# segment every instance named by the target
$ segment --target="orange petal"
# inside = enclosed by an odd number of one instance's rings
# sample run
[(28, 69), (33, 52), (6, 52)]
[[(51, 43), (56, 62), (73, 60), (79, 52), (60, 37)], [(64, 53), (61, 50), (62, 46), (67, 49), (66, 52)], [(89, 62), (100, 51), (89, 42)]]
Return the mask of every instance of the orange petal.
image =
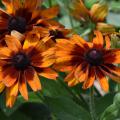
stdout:
[(18, 85), (19, 85), (17, 81), (14, 85), (9, 88), (9, 92), (10, 96), (17, 96), (18, 94)]
[(89, 72), (88, 79), (86, 79), (86, 81), (84, 83), (82, 88), (84, 89), (88, 89), (89, 88), (93, 85), (95, 78), (95, 67), (92, 67)]
[(42, 72), (38, 73), (40, 75), (49, 79), (50, 79), (57, 80), (55, 79), (59, 76), (58, 75), (55, 71), (50, 68), (45, 68), (47, 69), (43, 69)]
[(2, 2), (4, 5), (6, 9), (7, 13), (11, 14), (13, 12), (13, 8), (10, 0), (2, 0)]
[(20, 42), (16, 37), (8, 35), (6, 35), (5, 40), (6, 43), (9, 49), (13, 51), (18, 52), (20, 49), (21, 51), (22, 46)]
[(55, 7), (48, 8), (44, 10), (40, 11), (42, 12), (41, 15), (43, 18), (51, 19), (55, 17), (56, 17), (59, 12), (59, 6), (53, 6)]
[(0, 85), (0, 93), (4, 90), (5, 86), (3, 82), (1, 80)]
[(34, 0), (34, 3), (33, 0), (25, 0), (24, 3), (25, 8), (32, 10), (36, 9), (42, 2), (42, 0)]
[(41, 90), (41, 85), (40, 80), (36, 72), (33, 68), (28, 68), (25, 72), (25, 76), (28, 83), (34, 92), (35, 91)]
[(105, 36), (106, 48), (106, 49), (110, 49), (111, 44), (109, 36)]
[(115, 63), (116, 64), (120, 63), (120, 58), (119, 60), (120, 56), (120, 49), (111, 49), (113, 50), (109, 50), (104, 56), (104, 63), (109, 63), (107, 64), (111, 63), (109, 64), (113, 63), (114, 64)]
[(12, 108), (16, 100), (17, 96), (10, 96), (10, 89), (8, 87), (6, 90), (6, 106)]
[(80, 83), (81, 82), (82, 82), (88, 79), (89, 67), (89, 65), (83, 65), (83, 66), (80, 72), (78, 72), (80, 73), (75, 75), (76, 79), (78, 79)]
[[(74, 3), (74, 9), (72, 10), (72, 14), (75, 18), (80, 20), (84, 20), (84, 21), (89, 19), (89, 11), (85, 6), (82, 0), (76, 1), (78, 0), (73, 1)], [(82, 11), (81, 12), (81, 10), (82, 10)]]
[(66, 77), (64, 81), (67, 82), (68, 82), (68, 86), (70, 87), (74, 86), (80, 82), (75, 78), (74, 73), (74, 71), (75, 73), (74, 68)]
[(12, 52), (9, 48), (5, 47), (4, 47), (0, 49), (0, 59), (7, 59), (11, 58)]
[(112, 73), (118, 75), (116, 76), (120, 76), (120, 68), (114, 65), (110, 64), (106, 65), (108, 64), (104, 65), (102, 65)]
[(42, 53), (41, 54), (42, 59), (40, 60), (39, 61), (39, 56), (36, 56), (32, 57), (32, 65), (38, 67), (48, 67), (52, 65), (55, 61), (54, 51), (55, 53), (54, 48), (51, 48), (46, 51)]
[(104, 20), (108, 13), (108, 5), (106, 4), (100, 5), (102, 4), (94, 4), (91, 9), (90, 13), (93, 20), (94, 21), (96, 22), (100, 21), (104, 21)]
[(96, 75), (99, 81), (102, 88), (105, 92), (108, 92), (109, 91), (109, 87), (108, 80), (105, 76), (101, 70), (97, 69)]
[(21, 43), (25, 38), (25, 36), (17, 31), (16, 30), (12, 30), (11, 32), (11, 36), (12, 36), (16, 37)]
[(93, 33), (97, 36), (93, 39), (93, 43), (96, 48), (103, 48), (104, 41), (103, 38), (102, 33), (100, 31), (96, 31)]
[(26, 81), (24, 72), (23, 75), (22, 73), (19, 79), (19, 90), (21, 94), (24, 98), (26, 100), (28, 100), (28, 94)]
[(16, 71), (16, 69), (12, 67), (7, 67), (9, 68), (5, 68), (2, 72), (3, 83), (8, 87), (11, 87), (16, 81), (18, 77), (19, 73), (20, 72)]

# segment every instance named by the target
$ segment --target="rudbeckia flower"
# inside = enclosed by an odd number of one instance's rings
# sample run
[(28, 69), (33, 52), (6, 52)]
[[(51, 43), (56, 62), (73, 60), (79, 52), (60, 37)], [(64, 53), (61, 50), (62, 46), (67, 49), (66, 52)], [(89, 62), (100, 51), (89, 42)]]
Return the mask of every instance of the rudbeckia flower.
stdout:
[[(16, 99), (19, 91), (26, 101), (28, 99), (27, 82), (33, 91), (37, 91), (42, 89), (39, 77), (37, 76), (42, 76), (51, 79), (56, 79), (57, 75), (57, 73), (53, 71), (50, 67), (54, 62), (55, 61), (54, 52), (54, 48), (46, 48), (45, 44), (36, 37), (38, 36), (34, 36), (35, 40), (33, 42), (33, 37), (29, 36), (25, 37), (24, 44), (22, 45), (20, 41), (16, 37), (8, 35), (6, 35), (5, 39), (7, 46), (8, 47), (4, 47), (0, 48), (0, 64), (1, 68), (0, 75), (0, 79), (4, 84), (6, 87), (6, 105), (10, 107), (12, 107)], [(49, 38), (43, 38), (43, 41), (46, 41), (44, 40)], [(2, 91), (2, 87), (0, 90)]]
[(0, 33), (2, 34), (9, 33), (13, 30), (15, 30), (21, 33), (25, 33), (26, 31), (31, 30), (33, 26), (42, 24), (43, 21), (46, 20), (54, 18), (58, 13), (59, 9), (58, 6), (55, 6), (50, 8), (42, 9), (40, 6), (42, 2), (42, 0), (22, 0), (24, 1), (18, 0), (2, 0), (2, 2), (5, 6), (6, 10), (0, 9)]
[(49, 23), (45, 25), (47, 26), (45, 27), (36, 27), (34, 30), (38, 31), (40, 33), (41, 37), (50, 36), (51, 36), (51, 40), (53, 41), (54, 44), (56, 41), (56, 39), (63, 38), (67, 38), (68, 36), (69, 35), (70, 35), (72, 30), (68, 29), (67, 29), (62, 25), (59, 23), (55, 21), (49, 21)]
[(73, 7), (74, 7), (71, 11), (72, 16), (73, 16), (78, 20), (82, 21), (86, 23), (90, 23), (94, 24), (91, 26), (95, 26), (93, 28), (98, 30), (102, 32), (109, 32), (113, 31), (111, 32), (115, 31), (115, 30), (114, 26), (106, 23), (104, 23), (108, 13), (108, 5), (106, 4), (102, 4), (98, 3), (94, 4), (90, 10), (85, 6), (82, 0), (77, 0), (73, 1), (74, 3)]
[(120, 68), (115, 65), (119, 63), (120, 63), (120, 49), (110, 49), (110, 41), (108, 36), (104, 36), (106, 37), (104, 39), (101, 33), (102, 32), (96, 31), (95, 32), (96, 37), (94, 37), (92, 42), (88, 42), (83, 39), (78, 35), (73, 35), (70, 40), (64, 39), (58, 40), (56, 46), (56, 66), (55, 64), (56, 69), (63, 71), (67, 71), (69, 73), (66, 77), (64, 81), (68, 83), (68, 86), (73, 86), (79, 83), (83, 82), (83, 89), (85, 89), (89, 88), (93, 85), (95, 80), (98, 80), (102, 88), (105, 92), (108, 92), (109, 88), (108, 81), (108, 77), (109, 77), (115, 81), (120, 83)]

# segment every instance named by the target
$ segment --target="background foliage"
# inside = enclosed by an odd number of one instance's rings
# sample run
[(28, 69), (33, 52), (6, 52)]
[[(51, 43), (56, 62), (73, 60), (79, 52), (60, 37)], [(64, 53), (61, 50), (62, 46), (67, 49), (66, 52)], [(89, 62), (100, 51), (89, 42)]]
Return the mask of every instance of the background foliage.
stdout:
[[(72, 88), (68, 88), (66, 84), (63, 83), (64, 74), (60, 72), (60, 78), (59, 76), (58, 81), (51, 81), (47, 79), (43, 78), (39, 78), (41, 79), (43, 88), (41, 92), (34, 93), (30, 92), (29, 95), (29, 102), (25, 102), (22, 98), (23, 97), (19, 96), (16, 105), (11, 109), (5, 107), (5, 102), (3, 96), (5, 95), (1, 94), (0, 99), (0, 120), (17, 120), (15, 119), (22, 120), (91, 120), (90, 112), (87, 104), (85, 103), (88, 103), (89, 94), (89, 90), (85, 91), (82, 90), (80, 85), (78, 85)], [(115, 91), (120, 91), (120, 86), (113, 82), (110, 82), (111, 86), (110, 91), (108, 94), (104, 95), (104, 97), (99, 94), (97, 90), (96, 89), (95, 100), (95, 107), (97, 116), (96, 119), (101, 120), (119, 120), (120, 118), (120, 93)], [(74, 20), (69, 14), (68, 8), (70, 7), (71, 0), (46, 0), (43, 5), (45, 7), (50, 7), (48, 6), (59, 4), (61, 8), (61, 11), (59, 15), (59, 16), (55, 19), (60, 22), (68, 28), (72, 28), (74, 32), (75, 32), (83, 36), (89, 33), (91, 29), (89, 25), (89, 27), (87, 27)], [(120, 0), (85, 0), (85, 3), (88, 8), (91, 8), (92, 5), (98, 1), (102, 2), (106, 2), (109, 6), (110, 11), (106, 20), (108, 24), (109, 23), (115, 25), (118, 29), (119, 31), (120, 25)], [(83, 104), (83, 100), (79, 94), (82, 94), (85, 99), (87, 100)], [(1, 7), (3, 7), (2, 3), (1, 5), (0, 3)]]

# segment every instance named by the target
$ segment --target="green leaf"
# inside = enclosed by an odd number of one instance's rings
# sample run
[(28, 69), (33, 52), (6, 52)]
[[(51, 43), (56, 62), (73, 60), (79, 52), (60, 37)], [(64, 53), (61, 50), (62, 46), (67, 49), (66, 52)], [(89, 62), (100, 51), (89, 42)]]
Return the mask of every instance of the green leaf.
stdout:
[[(28, 102), (24, 100), (22, 96), (18, 96), (17, 101), (16, 101), (14, 106), (11, 108), (6, 107), (4, 95), (3, 93), (0, 97), (0, 106), (1, 110), (5, 113), (5, 115), (9, 116), (15, 112), (22, 104)], [(29, 102), (37, 102), (42, 103), (42, 99), (39, 98), (41, 97), (38, 97), (35, 93), (31, 92), (30, 94), (29, 92)]]
[(70, 99), (65, 97), (55, 97), (57, 98), (46, 97), (46, 101), (50, 109), (54, 114), (58, 120), (91, 120), (90, 114), (83, 108)]
[(95, 99), (95, 106), (96, 112), (98, 116), (99, 117), (100, 117), (104, 110), (113, 103), (114, 94), (109, 94), (105, 95), (104, 97), (102, 97)]
[(46, 96), (53, 97), (62, 96), (71, 97), (71, 95), (69, 93), (59, 81), (59, 80), (54, 81), (56, 80), (50, 80), (46, 78), (41, 77), (40, 80), (41, 78), (42, 87), (42, 91), (40, 92), (44, 93), (42, 94)]
[(117, 93), (114, 98), (113, 104), (111, 105), (105, 110), (101, 116), (100, 120), (115, 120), (120, 118), (120, 113), (119, 115), (120, 111), (120, 93)]

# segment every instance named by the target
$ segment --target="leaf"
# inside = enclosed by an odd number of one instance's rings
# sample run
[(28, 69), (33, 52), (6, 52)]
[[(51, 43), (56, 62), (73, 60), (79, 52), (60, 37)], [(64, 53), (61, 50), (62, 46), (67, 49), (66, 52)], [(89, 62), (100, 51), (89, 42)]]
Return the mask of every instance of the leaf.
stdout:
[(95, 106), (97, 107), (95, 107), (97, 115), (99, 116), (97, 117), (100, 117), (104, 110), (113, 103), (113, 100), (114, 94), (109, 94), (111, 93), (108, 94), (103, 97), (99, 98), (95, 100)]
[[(26, 101), (21, 97), (23, 96), (18, 96), (17, 100), (14, 106), (11, 108), (6, 107), (5, 102), (4, 94), (3, 93), (0, 97), (0, 106), (1, 110), (5, 113), (6, 116), (9, 116), (15, 112), (22, 104), (28, 102)], [(29, 92), (29, 102), (37, 102), (42, 103), (42, 99), (41, 101), (40, 97), (38, 97), (35, 93), (31, 92), (30, 94)]]
[(55, 97), (57, 98), (46, 97), (46, 101), (50, 109), (54, 114), (58, 120), (91, 120), (90, 114), (83, 108), (70, 99), (65, 97)]
[(117, 93), (114, 98), (113, 104), (111, 105), (106, 109), (105, 110), (101, 116), (100, 120), (115, 120), (120, 118), (120, 113), (119, 115), (120, 111), (120, 93)]

